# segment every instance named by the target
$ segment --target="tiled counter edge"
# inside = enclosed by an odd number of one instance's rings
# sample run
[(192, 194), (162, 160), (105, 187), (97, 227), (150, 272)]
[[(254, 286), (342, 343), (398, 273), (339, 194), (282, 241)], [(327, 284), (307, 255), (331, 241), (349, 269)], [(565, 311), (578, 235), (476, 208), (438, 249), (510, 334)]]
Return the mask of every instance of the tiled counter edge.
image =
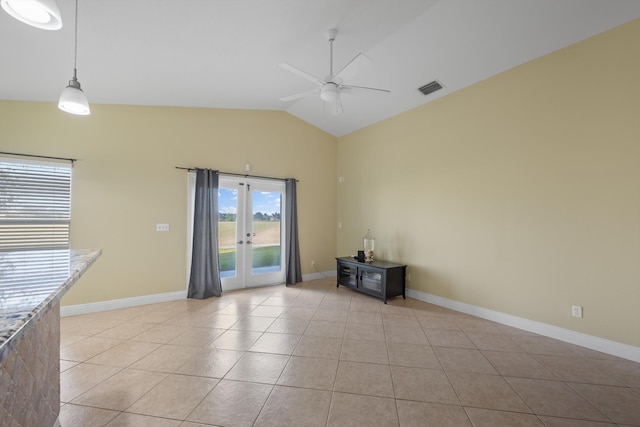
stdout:
[(11, 313), (11, 319), (1, 319), (0, 356), (0, 426), (50, 426), (59, 425), (58, 420), (60, 405), (60, 366), (59, 362), (60, 348), (60, 299), (76, 282), (101, 254), (101, 250), (70, 250), (69, 276), (57, 286), (32, 310), (22, 313)]

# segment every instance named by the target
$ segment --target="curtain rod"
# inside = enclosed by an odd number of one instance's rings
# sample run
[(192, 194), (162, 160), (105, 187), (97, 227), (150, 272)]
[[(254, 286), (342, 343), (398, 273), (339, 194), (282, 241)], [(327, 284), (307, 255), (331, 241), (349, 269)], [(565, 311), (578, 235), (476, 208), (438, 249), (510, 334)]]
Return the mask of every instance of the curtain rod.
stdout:
[[(246, 174), (233, 173), (231, 172), (216, 171), (218, 174), (235, 176), (247, 178), (253, 178), (266, 179), (286, 181), (288, 178), (282, 178), (262, 176)], [(199, 169), (203, 169), (204, 168), (188, 167), (177, 167), (174, 168), (178, 169), (190, 171), (195, 171)], [(299, 182), (299, 180), (295, 179), (296, 182)]]
[(72, 164), (77, 161), (77, 159), (71, 158), (54, 157), (50, 156), (35, 155), (27, 154), (16, 153), (4, 152), (0, 152), (0, 154), (27, 157), (35, 158), (48, 159), (70, 161)]

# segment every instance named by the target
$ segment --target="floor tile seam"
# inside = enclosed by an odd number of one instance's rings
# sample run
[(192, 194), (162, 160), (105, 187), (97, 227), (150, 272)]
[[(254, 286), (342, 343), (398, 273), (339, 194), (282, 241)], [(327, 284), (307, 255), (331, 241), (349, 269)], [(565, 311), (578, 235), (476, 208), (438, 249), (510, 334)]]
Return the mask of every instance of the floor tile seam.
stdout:
[[(586, 403), (591, 406), (594, 410), (608, 421), (613, 422), (608, 416), (601, 411), (598, 407), (572, 387), (568, 382), (563, 380), (535, 379), (530, 379), (526, 378), (526, 379), (536, 381), (547, 381), (559, 383), (563, 384), (571, 390)], [(533, 412), (535, 414), (539, 416), (550, 416), (554, 417), (558, 415), (537, 413), (527, 402), (524, 397), (518, 390), (514, 388), (508, 380), (510, 378), (518, 379), (518, 377), (508, 376), (503, 376), (503, 378), (508, 385), (513, 389), (518, 396)], [(587, 418), (570, 418), (572, 419), (576, 419), (584, 421), (594, 421), (598, 422), (600, 420), (595, 420)]]
[(325, 426), (329, 426), (330, 417), (332, 413), (332, 410), (334, 406), (334, 402), (335, 394), (332, 390), (331, 394), (331, 398), (329, 404), (329, 408), (328, 408), (326, 417), (325, 422)]
[(352, 360), (344, 358), (342, 358), (342, 354), (338, 360), (339, 362), (341, 361), (353, 363), (368, 364), (384, 366), (391, 366), (390, 362), (384, 363), (367, 361), (359, 360)]
[(387, 357), (391, 381), (392, 390), (395, 402), (396, 408), (396, 415), (398, 418), (398, 425), (400, 425), (399, 412), (397, 407), (397, 403), (396, 382), (394, 379), (393, 371), (391, 363), (391, 359), (388, 340), (387, 342), (386, 337), (387, 332), (386, 327), (383, 321), (383, 333), (385, 337), (385, 346)]
[(599, 421), (583, 419), (579, 418), (575, 418), (562, 415), (537, 414), (536, 414), (535, 414), (545, 426), (547, 425), (542, 419), (542, 417), (546, 417), (562, 419), (562, 420), (583, 422), (587, 421), (604, 425), (608, 425), (620, 427), (624, 426), (625, 427), (632, 427), (630, 426), (616, 423), (612, 421)]
[(147, 354), (139, 359), (133, 362), (126, 366), (117, 365), (104, 363), (98, 363), (89, 359), (88, 360), (84, 362), (79, 362), (89, 364), (100, 366), (117, 368), (124, 369), (128, 368), (135, 363), (136, 363), (143, 358), (147, 356)]
[[(288, 355), (288, 358), (282, 369), (279, 373), (273, 385), (275, 389), (275, 386), (278, 382), (282, 376), (286, 368), (290, 363), (293, 356), (291, 354)], [(273, 388), (272, 391), (270, 392), (270, 396), (273, 391)]]
[[(496, 333), (480, 332), (480, 333), (500, 336), (506, 339), (510, 342), (517, 346), (517, 348), (521, 350), (518, 352), (526, 352), (526, 350), (515, 341), (512, 339), (507, 335), (503, 333)], [(482, 349), (467, 332), (463, 330), (462, 332), (464, 333), (467, 338), (471, 341), (474, 346), (480, 350), (482, 350)], [(496, 349), (485, 349), (487, 350), (500, 351), (502, 350)], [(503, 350), (505, 351), (509, 351), (513, 352), (515, 351), (509, 350)]]
[[(390, 361), (391, 363), (391, 360), (389, 348), (389, 344), (387, 340), (387, 326), (383, 323), (382, 327), (383, 331), (383, 335), (385, 336), (385, 347), (387, 359), (387, 365), (391, 366)], [(392, 388), (395, 398), (395, 386), (393, 382), (393, 376), (391, 372), (391, 367), (390, 369), (389, 367), (392, 380)]]
[[(102, 337), (98, 337), (97, 335), (101, 333), (104, 333), (106, 331), (102, 331), (92, 334), (77, 333), (69, 332), (64, 332), (60, 332), (61, 337), (65, 335), (78, 336), (83, 337), (82, 339), (78, 340), (66, 345), (61, 345), (60, 349), (65, 348), (82, 341), (86, 339), (87, 338), (93, 337), (104, 338)], [(105, 338), (112, 339), (112, 338), (107, 337), (103, 337)]]
[(462, 407), (465, 408), (480, 409), (493, 411), (510, 413), (521, 414), (532, 415), (537, 416), (541, 415), (533, 411), (531, 407), (523, 400), (522, 400), (525, 404), (529, 411), (529, 412), (522, 411), (510, 409), (498, 409), (494, 408), (475, 405), (468, 405), (462, 404)]
[(484, 352), (506, 353), (523, 354), (529, 354), (524, 351), (525, 350), (519, 351), (515, 350), (505, 350), (501, 349), (489, 348), (475, 347), (484, 354)]
[[(74, 397), (71, 401), (65, 402), (63, 403), (73, 403), (73, 401), (77, 399), (84, 394), (88, 392), (109, 379), (126, 369), (127, 368), (116, 367), (112, 367), (118, 369), (117, 371), (107, 377), (103, 379), (99, 382), (90, 387)], [(94, 363), (90, 363), (82, 362), (75, 366), (74, 367), (74, 368), (79, 366), (83, 364), (87, 365), (100, 366), (107, 366), (105, 365), (99, 365)], [(113, 366), (109, 366), (107, 367), (111, 367)]]
[(114, 418), (109, 419), (107, 423), (108, 424), (114, 420), (123, 413), (123, 411), (111, 409), (104, 408), (91, 405), (82, 404), (78, 403), (66, 403), (62, 406), (66, 406), (68, 405), (86, 408), (105, 410), (117, 413), (112, 417)]
[[(141, 412), (129, 411), (129, 409), (133, 406), (139, 401), (141, 400), (153, 390), (165, 381), (172, 374), (168, 374), (160, 381), (140, 396), (133, 402), (127, 407), (120, 412), (134, 414), (151, 417), (158, 418), (173, 420), (177, 420), (183, 422), (187, 419), (188, 415), (183, 419), (179, 418), (160, 417), (160, 416), (146, 414)], [(215, 387), (215, 386), (204, 396), (206, 397)], [(202, 402), (203, 398), (198, 402), (198, 406)], [(216, 387), (220, 381), (219, 379), (216, 383)], [(190, 415), (193, 410), (188, 414)], [(197, 405), (193, 408), (197, 407)]]
[(103, 363), (90, 362), (91, 360), (101, 355), (99, 354), (94, 356), (85, 362), (105, 366), (113, 366), (117, 367), (126, 368), (146, 357), (150, 354), (161, 348), (163, 344), (157, 343), (152, 343), (136, 341), (131, 341), (127, 340), (109, 349), (102, 353), (104, 353), (111, 350), (117, 346), (128, 342), (135, 343), (152, 344), (157, 345), (157, 347), (139, 358), (128, 365), (123, 367), (122, 366), (110, 365)]
[[(559, 376), (555, 371), (555, 369), (552, 369), (542, 360), (539, 357), (549, 356), (562, 358), (567, 360), (571, 362), (578, 357), (568, 356), (542, 355), (538, 354), (537, 355), (531, 354), (530, 356), (533, 358), (542, 366), (555, 376), (564, 381), (569, 382), (584, 384), (600, 385), (607, 386), (614, 386), (627, 387), (623, 382), (619, 380), (617, 375), (611, 374), (604, 369), (597, 366), (591, 368), (592, 369), (596, 369), (599, 373), (608, 378), (611, 378), (619, 384), (601, 383), (595, 382), (579, 381), (570, 379), (566, 379)], [(583, 358), (581, 358), (587, 360), (589, 359)]]
[(213, 393), (222, 380), (223, 379), (217, 379), (216, 377), (217, 381), (216, 383), (209, 392), (205, 394), (202, 398), (185, 417), (184, 420), (180, 420), (182, 421), (180, 425), (182, 425), (182, 423), (186, 422), (199, 406), (208, 398), (211, 393)]
[(312, 318), (311, 321), (319, 321), (331, 323), (344, 323), (346, 326), (347, 321), (346, 320), (342, 320), (324, 319), (316, 319)]
[[(127, 414), (138, 415), (146, 417), (154, 418), (158, 419), (174, 421), (179, 421), (180, 425), (187, 420), (188, 416), (183, 419), (179, 418), (163, 417), (164, 416), (152, 415), (140, 412), (130, 411), (129, 410), (130, 406), (128, 408), (122, 411), (120, 411), (120, 414)], [(189, 412), (190, 416), (193, 411), (193, 410)], [(198, 404), (202, 403), (200, 401)], [(112, 419), (110, 422), (113, 421)], [(108, 423), (107, 426), (108, 427)]]
[(453, 384), (453, 380), (452, 382), (448, 372), (443, 368), (442, 370), (444, 374), (445, 377), (449, 383), (449, 388), (450, 386), (452, 391), (453, 389), (453, 393), (456, 397), (456, 401), (462, 406), (462, 400), (460, 397), (460, 395)]
[[(176, 371), (169, 373), (169, 375), (180, 376), (196, 378), (209, 379), (211, 379), (220, 381), (223, 377), (217, 377), (204, 375), (200, 375), (192, 374)], [(157, 372), (155, 371), (149, 371), (152, 372)], [(163, 372), (161, 373), (165, 373), (167, 372)]]
[(393, 399), (397, 402), (407, 402), (422, 403), (433, 404), (442, 406), (446, 406), (454, 408), (465, 408), (465, 406), (461, 403), (459, 399), (456, 400), (458, 400), (458, 404), (448, 403), (446, 403), (435, 401), (416, 400), (408, 398), (397, 398), (397, 397)]
[(356, 393), (347, 391), (335, 390), (335, 387), (334, 390), (331, 390), (332, 395), (332, 399), (335, 394), (346, 394), (354, 396), (358, 396), (371, 397), (384, 399), (393, 400), (397, 400), (395, 397), (385, 396), (376, 395), (372, 394), (360, 393)]
[(405, 364), (391, 363), (390, 361), (389, 365), (392, 369), (393, 367), (400, 368), (409, 368), (422, 369), (441, 370), (445, 370), (441, 367), (435, 367), (437, 368), (431, 367), (418, 366)]
[(294, 354), (300, 345), (300, 344), (305, 336), (308, 337), (335, 339), (339, 339), (340, 341), (340, 348), (338, 356), (338, 361), (342, 351), (342, 350), (344, 343), (345, 338), (335, 337), (328, 337), (312, 335), (307, 335), (303, 334), (298, 342), (298, 343), (295, 349), (294, 350)]
[[(262, 404), (259, 411), (257, 411), (257, 413), (251, 423), (252, 427), (256, 422), (260, 416), (260, 415), (264, 409), (275, 388), (275, 384), (274, 384), (269, 392), (268, 396), (266, 398)], [(239, 381), (242, 382), (248, 382), (246, 381)], [(256, 383), (259, 384), (265, 384), (263, 383)]]
[(333, 393), (331, 394), (339, 393), (348, 394), (358, 396), (376, 397), (377, 398), (391, 399), (395, 400), (395, 391), (392, 386), (392, 395), (390, 396), (376, 394), (372, 394), (368, 392), (362, 393), (356, 393), (356, 392), (340, 390), (336, 389), (336, 387), (337, 377), (332, 390), (329, 390)]
[(246, 349), (246, 353), (259, 354), (275, 355), (288, 356), (292, 356), (295, 349), (290, 352), (292, 353), (272, 352), (268, 352), (263, 350), (259, 351), (251, 350), (251, 348), (247, 350)]
[[(615, 374), (599, 366), (593, 367), (601, 374), (606, 377), (613, 378), (619, 384), (611, 384), (591, 383), (579, 381), (571, 380), (564, 380), (570, 382), (590, 384), (598, 385), (619, 386), (625, 387), (627, 385), (619, 379), (619, 375), (615, 375)], [(553, 370), (548, 367), (544, 361), (538, 358), (548, 356), (562, 358), (567, 359), (569, 362), (577, 358), (592, 362), (593, 359), (579, 357), (559, 355), (537, 354), (529, 354), (533, 358), (546, 369), (553, 374), (559, 378), (560, 378)]]
[(588, 383), (576, 381), (563, 381), (574, 391), (580, 395), (584, 399), (591, 403), (589, 399), (585, 396), (578, 390), (571, 385), (582, 385), (598, 387), (603, 387), (614, 388), (627, 391), (635, 395), (639, 395), (640, 397), (640, 392), (636, 391), (633, 387), (607, 384), (602, 384)]
[[(248, 351), (234, 350), (229, 351), (241, 351), (243, 354), (238, 357), (221, 378), (215, 377), (210, 377), (195, 375), (190, 375), (196, 377), (211, 378), (218, 379), (219, 381), (223, 379), (236, 365), (244, 356)], [(189, 363), (199, 355), (196, 353), (176, 369), (173, 373), (178, 375), (178, 371)], [(227, 349), (219, 349), (222, 350), (229, 350)], [(179, 374), (182, 375), (188, 375), (186, 374)], [(213, 349), (216, 350), (216, 348)]]
[(633, 390), (633, 387), (623, 384), (615, 384), (598, 382), (594, 382), (584, 381), (572, 379), (564, 379), (558, 377), (560, 381), (563, 381), (568, 384), (579, 384), (592, 386), (605, 387), (609, 387), (623, 389)]
[[(239, 362), (244, 357), (244, 353), (225, 374), (220, 380), (229, 381), (242, 382), (247, 383), (260, 384), (274, 386), (276, 385), (290, 360), (294, 356), (290, 355), (282, 355), (288, 357), (288, 359), (284, 366), (278, 375), (274, 383), (264, 382), (245, 380), (240, 380), (226, 377)], [(272, 353), (262, 353), (264, 354), (273, 355)]]
[(349, 340), (354, 340), (366, 342), (376, 342), (380, 343), (387, 342), (385, 339), (371, 338), (367, 338), (353, 337), (351, 336), (347, 337), (346, 334), (346, 328), (345, 331), (345, 337), (342, 339)]
[(508, 410), (490, 408), (486, 408), (469, 405), (463, 405), (462, 407), (470, 423), (473, 425), (468, 409), (477, 409), (495, 412), (507, 413), (511, 414), (526, 415), (533, 416), (539, 421), (541, 426), (545, 426), (547, 425), (540, 417), (542, 416), (539, 414), (533, 413)]
[[(88, 393), (91, 389), (88, 390), (78, 396), (72, 401), (66, 403), (70, 403), (73, 405), (77, 405), (84, 406), (92, 408), (105, 409), (109, 411), (124, 412), (130, 407), (145, 396), (160, 383), (158, 383), (150, 389), (128, 406), (124, 409), (117, 409), (109, 408), (105, 406), (100, 406), (100, 404), (88, 405), (83, 405), (74, 401), (78, 399), (78, 398), (86, 393)], [(166, 378), (165, 376), (160, 382), (164, 381)], [(98, 383), (96, 386), (92, 387), (92, 389), (99, 385)]]
[(335, 378), (334, 380), (334, 384), (332, 384), (331, 388), (308, 387), (306, 387), (297, 385), (283, 384), (279, 383), (273, 384), (274, 388), (277, 387), (287, 388), (298, 389), (304, 390), (319, 391), (333, 392), (335, 384)]
[(87, 336), (83, 339), (63, 347), (61, 345), (60, 350), (67, 349), (72, 346), (76, 344), (79, 344), (86, 341), (89, 338), (96, 338), (104, 340), (108, 340), (117, 341), (117, 343), (110, 346), (101, 352), (91, 357), (94, 357), (101, 353), (121, 344), (127, 340), (112, 338), (101, 337), (97, 337), (94, 335), (90, 336)]
[(465, 347), (461, 347), (446, 345), (435, 345), (431, 344), (432, 349), (434, 349), (434, 353), (436, 348), (454, 349), (463, 350), (474, 350), (479, 351), (481, 350), (474, 346), (473, 348)]
[[(498, 368), (483, 352), (483, 350), (478, 349), (479, 352), (487, 363), (493, 368), (496, 373), (495, 375), (497, 375), (503, 378), (504, 381), (507, 382), (503, 375), (501, 374), (499, 369)], [(513, 388), (510, 384), (508, 385), (512, 388)], [(491, 375), (493, 374), (488, 374)]]

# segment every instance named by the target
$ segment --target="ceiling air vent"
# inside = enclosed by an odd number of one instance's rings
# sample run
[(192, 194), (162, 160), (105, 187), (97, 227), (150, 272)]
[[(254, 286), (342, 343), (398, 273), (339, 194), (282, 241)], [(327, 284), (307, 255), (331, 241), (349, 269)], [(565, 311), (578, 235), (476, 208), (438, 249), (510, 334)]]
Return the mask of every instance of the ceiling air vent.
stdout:
[(425, 96), (443, 88), (443, 87), (439, 82), (434, 80), (435, 81), (429, 82), (431, 83), (426, 84), (418, 89)]

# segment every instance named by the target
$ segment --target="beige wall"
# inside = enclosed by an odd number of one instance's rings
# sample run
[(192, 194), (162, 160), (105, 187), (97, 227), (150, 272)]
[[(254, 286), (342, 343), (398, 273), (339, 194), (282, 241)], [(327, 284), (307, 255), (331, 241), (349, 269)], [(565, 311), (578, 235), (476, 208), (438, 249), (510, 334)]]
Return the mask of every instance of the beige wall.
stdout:
[[(0, 151), (4, 151), (76, 158), (72, 196), (72, 248), (103, 248), (103, 255), (63, 300), (63, 306), (186, 290), (186, 171), (176, 170), (175, 166), (198, 166), (243, 173), (245, 163), (252, 163), (252, 174), (279, 177), (299, 178), (298, 190), (299, 228), (303, 274), (311, 273), (310, 261), (315, 260), (320, 271), (334, 269), (336, 200), (336, 138), (283, 112), (261, 111), (92, 105), (92, 116), (76, 117), (59, 111), (54, 103), (0, 102)], [(167, 233), (155, 231), (155, 223), (170, 223), (171, 231)]]
[[(58, 111), (54, 104), (0, 101), (0, 150), (79, 158), (74, 170), (72, 245), (77, 248), (103, 248), (104, 255), (62, 301), (68, 305), (185, 290), (186, 175), (173, 166), (200, 166), (240, 173), (249, 161), (255, 174), (299, 178), (300, 242), (304, 273), (310, 273), (309, 261), (314, 259), (320, 272), (334, 269), (334, 256), (354, 253), (362, 244), (362, 237), (370, 227), (377, 238), (377, 257), (408, 263), (412, 289), (636, 346), (640, 345), (640, 69), (640, 59), (635, 44), (640, 38), (640, 20), (524, 65), (406, 113), (337, 139), (283, 112), (92, 105), (91, 117), (74, 117)], [(571, 304), (584, 305), (584, 319), (570, 317)], [(171, 223), (171, 233), (156, 233), (155, 223)], [(336, 176), (345, 177), (336, 194)], [(343, 224), (335, 239), (336, 220)]]
[[(338, 175), (346, 178), (338, 187), (338, 254), (352, 254), (362, 246), (362, 237), (370, 227), (376, 238), (377, 253), (380, 258), (408, 263), (411, 276), (408, 286), (412, 289), (639, 347), (640, 343), (640, 81), (640, 56), (636, 45), (640, 37), (639, 20), (524, 65), (406, 113), (338, 139)], [(584, 319), (571, 318), (571, 304), (584, 305)]]

